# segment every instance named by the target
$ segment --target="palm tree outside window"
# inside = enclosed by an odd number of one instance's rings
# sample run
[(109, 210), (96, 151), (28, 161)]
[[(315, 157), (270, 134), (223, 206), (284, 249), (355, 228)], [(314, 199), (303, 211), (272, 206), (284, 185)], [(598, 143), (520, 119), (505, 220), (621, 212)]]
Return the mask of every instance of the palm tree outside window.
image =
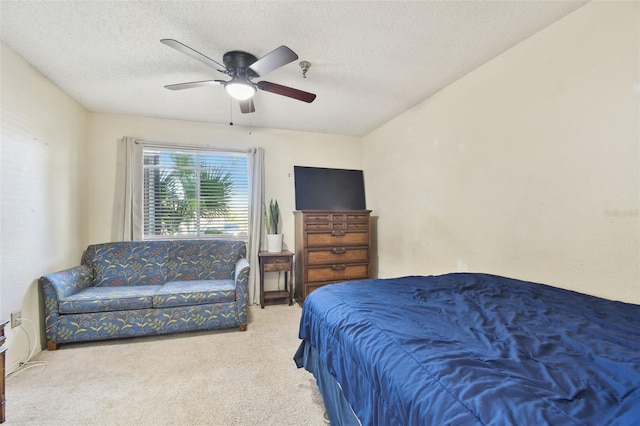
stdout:
[(243, 153), (233, 152), (145, 147), (143, 151), (143, 239), (191, 238), (213, 238), (217, 237), (247, 239), (249, 225), (248, 162), (247, 155)]

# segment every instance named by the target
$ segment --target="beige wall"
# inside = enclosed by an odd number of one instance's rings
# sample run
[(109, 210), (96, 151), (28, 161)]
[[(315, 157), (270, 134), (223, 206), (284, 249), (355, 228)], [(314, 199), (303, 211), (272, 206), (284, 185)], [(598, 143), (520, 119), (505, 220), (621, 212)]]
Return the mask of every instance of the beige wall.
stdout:
[(379, 275), (437, 274), (460, 270), (493, 273), (551, 284), (609, 298), (640, 303), (640, 174), (640, 59), (640, 2), (596, 2), (585, 6), (478, 69), (364, 138), (364, 163), (369, 205), (378, 217)]
[(265, 197), (278, 199), (281, 210), (285, 246), (292, 248), (294, 244), (293, 227), (293, 212), (295, 208), (293, 165), (362, 169), (362, 139), (357, 137), (308, 133), (279, 130), (242, 128), (237, 126), (221, 125), (110, 114), (90, 114), (88, 157), (89, 171), (87, 177), (90, 186), (89, 197), (89, 210), (90, 231), (86, 244), (109, 241), (111, 237), (115, 183), (116, 143), (118, 139), (127, 136), (153, 141), (236, 148), (261, 147), (265, 148)]
[(87, 112), (77, 103), (4, 45), (1, 43), (1, 85), (2, 89), (1, 132), (1, 161), (0, 296), (0, 319), (9, 319), (11, 311), (22, 310), (24, 319), (23, 326), (14, 328), (7, 326), (7, 370), (13, 371), (20, 361), (24, 361), (34, 344), (39, 352), (42, 321), (39, 303), (40, 299), (37, 279), (42, 275), (74, 265), (78, 262), (83, 238), (86, 234), (85, 190), (83, 161), (87, 128)]

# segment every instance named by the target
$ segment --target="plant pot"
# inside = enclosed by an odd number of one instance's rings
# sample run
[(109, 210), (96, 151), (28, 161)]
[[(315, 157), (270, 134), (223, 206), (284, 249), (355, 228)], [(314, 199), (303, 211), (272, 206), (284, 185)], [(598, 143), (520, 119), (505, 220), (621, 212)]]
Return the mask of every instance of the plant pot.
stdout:
[(283, 234), (268, 234), (266, 235), (267, 239), (267, 251), (270, 252), (280, 252), (282, 251), (283, 241)]

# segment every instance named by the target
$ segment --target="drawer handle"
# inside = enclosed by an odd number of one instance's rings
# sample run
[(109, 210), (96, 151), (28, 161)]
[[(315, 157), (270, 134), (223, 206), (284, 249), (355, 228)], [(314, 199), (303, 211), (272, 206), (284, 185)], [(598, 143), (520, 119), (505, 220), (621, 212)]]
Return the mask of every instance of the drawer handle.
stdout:
[(332, 231), (331, 234), (333, 236), (343, 236), (345, 235), (345, 231), (343, 230), (339, 230), (341, 231)]
[(331, 250), (333, 254), (342, 254), (346, 253), (346, 249), (344, 248), (334, 248)]
[(331, 268), (332, 270), (337, 271), (346, 269), (346, 265), (345, 264), (337, 265), (333, 264)]

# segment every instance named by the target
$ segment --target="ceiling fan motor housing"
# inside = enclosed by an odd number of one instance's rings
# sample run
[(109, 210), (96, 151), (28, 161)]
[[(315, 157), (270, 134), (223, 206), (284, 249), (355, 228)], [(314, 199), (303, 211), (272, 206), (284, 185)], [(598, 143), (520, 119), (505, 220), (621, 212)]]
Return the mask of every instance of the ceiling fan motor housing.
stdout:
[(224, 54), (223, 58), (223, 62), (228, 71), (231, 76), (245, 76), (248, 78), (253, 78), (259, 76), (256, 72), (249, 68), (257, 59), (255, 56), (249, 53), (241, 51), (231, 51)]

